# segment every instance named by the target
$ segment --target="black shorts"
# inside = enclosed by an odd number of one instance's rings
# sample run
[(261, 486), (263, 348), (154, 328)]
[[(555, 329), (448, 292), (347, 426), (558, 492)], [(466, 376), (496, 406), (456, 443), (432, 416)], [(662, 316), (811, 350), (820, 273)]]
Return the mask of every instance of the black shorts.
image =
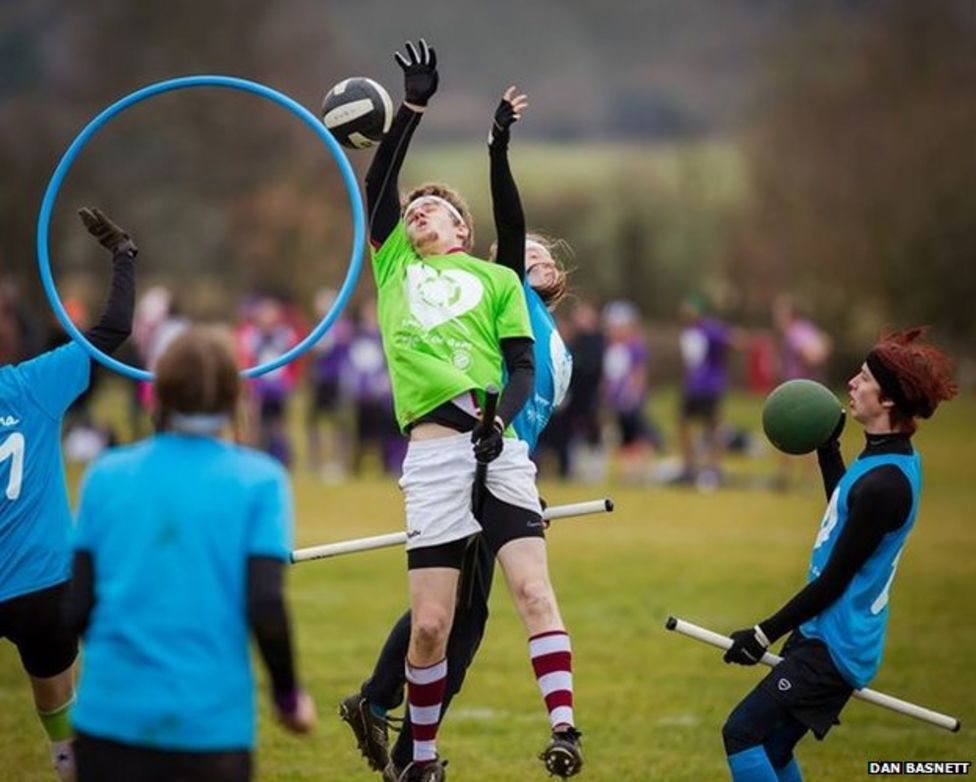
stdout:
[(181, 752), (160, 750), (126, 744), (78, 733), (74, 745), (78, 782), (105, 782), (109, 780), (124, 780), (130, 782), (247, 782), (252, 779), (252, 759), (250, 750), (207, 752)]
[(286, 412), (286, 398), (278, 396), (268, 396), (260, 398), (259, 409), (259, 415), (261, 423), (273, 423), (284, 420)]
[(680, 413), (682, 419), (701, 419), (710, 424), (715, 422), (717, 418), (720, 396), (711, 394), (685, 394), (682, 398)]
[(312, 413), (328, 413), (333, 412), (338, 408), (340, 400), (340, 386), (338, 380), (330, 380), (326, 381), (319, 381), (314, 384)]
[(822, 739), (834, 724), (839, 724), (839, 716), (852, 694), (854, 689), (843, 678), (831, 659), (828, 649), (821, 641), (804, 637), (798, 632), (794, 632), (782, 649), (783, 662), (776, 666), (758, 685), (789, 711), (796, 719), (811, 730), (818, 739)]
[(388, 437), (395, 437), (400, 433), (391, 404), (384, 402), (364, 402), (356, 403), (356, 428), (357, 436), (360, 441), (369, 441), (378, 442)]
[(77, 656), (78, 646), (76, 635), (66, 628), (64, 617), (70, 582), (66, 581), (54, 586), (16, 597), (0, 603), (0, 638), (6, 637), (17, 647), (24, 668), (28, 674), (36, 678), (50, 678), (63, 672), (71, 666)]
[[(495, 498), (490, 492), (486, 491), (480, 521), (482, 528), (481, 537), (494, 556), (508, 542), (521, 538), (545, 538), (545, 525), (539, 513), (522, 507), (509, 504)], [(408, 569), (416, 569), (434, 567), (448, 567), (461, 570), (470, 537), (435, 546), (408, 550)]]
[(625, 447), (640, 442), (646, 442), (650, 440), (647, 423), (644, 419), (643, 414), (640, 410), (620, 412), (616, 415), (620, 431), (621, 445)]

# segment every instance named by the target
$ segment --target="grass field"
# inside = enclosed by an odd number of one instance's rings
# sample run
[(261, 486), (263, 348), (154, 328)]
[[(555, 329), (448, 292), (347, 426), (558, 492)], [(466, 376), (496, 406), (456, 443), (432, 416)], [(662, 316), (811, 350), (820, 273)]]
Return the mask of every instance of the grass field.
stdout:
[[(585, 735), (586, 765), (581, 780), (721, 780), (726, 776), (719, 729), (730, 709), (757, 679), (758, 671), (723, 666), (718, 651), (664, 631), (663, 622), (670, 612), (722, 632), (755, 622), (774, 610), (802, 584), (809, 549), (825, 501), (811, 476), (808, 485), (783, 493), (731, 488), (708, 495), (674, 488), (596, 487), (542, 483), (542, 493), (553, 504), (613, 495), (618, 507), (614, 515), (557, 522), (550, 533), (552, 572), (574, 643), (577, 714)], [(919, 522), (902, 559), (893, 593), (886, 660), (873, 687), (962, 718), (964, 731), (954, 735), (863, 703), (851, 703), (839, 728), (823, 744), (806, 739), (797, 753), (807, 780), (853, 780), (865, 777), (868, 759), (976, 760), (976, 744), (966, 723), (976, 716), (972, 663), (976, 654), (976, 567), (976, 535), (971, 514), (976, 506), (976, 400), (969, 396), (946, 407), (916, 438), (926, 462), (925, 490)], [(270, 723), (262, 686), (258, 780), (354, 780), (371, 778), (334, 706), (365, 677), (392, 621), (405, 606), (403, 553), (389, 549), (294, 567), (290, 582), (304, 680), (318, 702), (321, 722), (311, 739), (293, 739)], [(447, 716), (439, 741), (453, 781), (544, 779), (537, 755), (547, 736), (546, 720), (527, 659), (525, 638), (500, 582), (488, 635), (465, 687)], [(297, 473), (298, 546), (400, 529), (400, 500), (394, 482), (376, 477), (329, 488)], [(0, 780), (51, 780), (44, 741), (14, 649), (3, 642), (0, 655)], [(731, 415), (744, 423), (758, 420), (758, 402), (737, 399)], [(730, 471), (771, 471), (772, 457), (728, 463)], [(847, 432), (844, 451), (851, 459), (859, 446), (859, 434)], [(663, 421), (670, 420), (671, 399), (654, 403)]]

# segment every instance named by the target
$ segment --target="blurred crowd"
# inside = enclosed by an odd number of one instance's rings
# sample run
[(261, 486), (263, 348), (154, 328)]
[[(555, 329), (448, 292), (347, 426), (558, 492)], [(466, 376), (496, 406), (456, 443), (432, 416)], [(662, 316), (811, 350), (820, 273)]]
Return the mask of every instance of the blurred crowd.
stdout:
[[(593, 483), (603, 483), (613, 469), (621, 480), (637, 483), (673, 483), (710, 491), (728, 482), (722, 459), (728, 452), (755, 453), (763, 446), (753, 430), (729, 425), (723, 417), (725, 397), (733, 386), (762, 397), (782, 381), (797, 378), (825, 379), (832, 340), (783, 294), (772, 304), (768, 325), (747, 328), (721, 319), (702, 296), (687, 296), (676, 313), (678, 325), (658, 326), (646, 324), (635, 304), (621, 299), (600, 305), (578, 297), (563, 306), (557, 316), (560, 332), (573, 353), (574, 367), (568, 394), (541, 438), (535, 457), (544, 476)], [(407, 444), (396, 427), (390, 383), (378, 328), (375, 298), (365, 298), (345, 309), (321, 339), (299, 359), (249, 381), (248, 407), (243, 414), (250, 440), (289, 467), (306, 467), (328, 483), (373, 470), (398, 475)], [(333, 306), (337, 292), (323, 288), (308, 311), (289, 298), (265, 294), (252, 296), (239, 303), (233, 333), (240, 366), (253, 366), (271, 361), (296, 345)], [(167, 344), (189, 323), (173, 291), (159, 286), (146, 290), (138, 300), (132, 336), (122, 360), (150, 370)], [(15, 285), (0, 281), (0, 363), (21, 360), (67, 339), (51, 318), (46, 324), (26, 307)], [(110, 427), (95, 420), (90, 407), (98, 382), (72, 410), (65, 428), (65, 453), (68, 460), (87, 461), (118, 439)], [(134, 382), (128, 403), (129, 436), (143, 435), (152, 427), (153, 400), (150, 384)], [(650, 413), (652, 388), (680, 387), (674, 419), (663, 423)], [(66, 299), (66, 308), (78, 327), (87, 325), (88, 314), (80, 301)], [(784, 457), (770, 485), (787, 486), (796, 468)]]

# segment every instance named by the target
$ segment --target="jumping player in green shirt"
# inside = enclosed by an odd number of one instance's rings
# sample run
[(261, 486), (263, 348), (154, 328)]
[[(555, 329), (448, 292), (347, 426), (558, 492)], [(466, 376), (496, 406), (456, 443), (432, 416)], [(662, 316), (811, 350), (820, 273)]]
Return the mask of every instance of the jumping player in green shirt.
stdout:
[[(472, 221), (467, 205), (449, 186), (428, 184), (415, 189), (401, 202), (397, 178), (412, 135), (438, 85), (435, 51), (422, 40), (417, 48), (410, 42), (395, 58), (405, 74), (405, 98), (366, 175), (373, 271), (377, 287), (379, 321), (391, 376), (397, 421), (410, 440), (400, 485), (405, 495), (411, 619), (411, 635), (405, 667), (414, 743), (413, 762), (400, 774), (400, 781), (440, 782), (446, 776), (435, 745), (447, 672), (445, 652), (453, 618), (461, 565), (468, 540), (480, 531), (495, 553), (529, 637), (529, 653), (549, 714), (554, 736), (542, 755), (550, 771), (564, 777), (577, 773), (582, 762), (572, 706), (571, 647), (549, 578), (541, 510), (527, 445), (511, 435), (509, 425), (529, 397), (534, 381), (533, 340), (523, 288), (517, 275), (510, 269), (474, 258)], [(508, 377), (494, 421), (478, 422), (478, 414), (488, 385), (501, 386), (505, 371)], [(476, 519), (470, 503), (477, 461), (490, 463), (480, 517)]]

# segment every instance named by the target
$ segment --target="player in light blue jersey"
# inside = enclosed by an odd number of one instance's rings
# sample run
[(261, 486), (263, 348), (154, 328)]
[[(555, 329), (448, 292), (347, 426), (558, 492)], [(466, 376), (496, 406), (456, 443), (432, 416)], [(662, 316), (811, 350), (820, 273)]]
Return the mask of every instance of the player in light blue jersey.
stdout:
[[(496, 112), (489, 141), (491, 190), (497, 241), (491, 252), (495, 261), (514, 270), (524, 286), (534, 340), (535, 377), (533, 390), (521, 411), (511, 421), (518, 437), (533, 450), (552, 413), (565, 396), (572, 370), (572, 357), (558, 333), (551, 312), (568, 290), (566, 270), (554, 259), (554, 251), (561, 243), (540, 234), (527, 234), (520, 197), (509, 166), (507, 152), (511, 125), (519, 119), (528, 102), (512, 87), (507, 90)], [(395, 624), (382, 650), (370, 679), (340, 704), (340, 715), (353, 729), (361, 752), (373, 769), (382, 771), (386, 782), (396, 782), (410, 763), (412, 740), (410, 718), (406, 718), (392, 752), (388, 748), (388, 711), (398, 707), (403, 700), (404, 672), (403, 660), (410, 634), (410, 613), (405, 613)], [(488, 602), (496, 560), (491, 546), (479, 535), (469, 543), (464, 562), (458, 602), (447, 649), (448, 677), (441, 715), (460, 689), (482, 639), (488, 617)], [(560, 731), (543, 753), (543, 761), (553, 752), (564, 777), (577, 772), (582, 764), (577, 730)], [(488, 493), (486, 502), (493, 504), (496, 516), (505, 514), (501, 504)], [(557, 701), (562, 693), (551, 693)]]
[[(70, 575), (70, 515), (60, 443), (63, 416), (72, 402), (88, 388), (91, 366), (89, 354), (76, 343), (70, 343), (19, 364), (0, 366), (0, 639), (5, 637), (15, 644), (31, 684), (38, 714), (51, 742), (52, 760), (62, 780), (75, 778), (68, 712), (74, 698), (73, 664), (77, 653), (77, 637), (64, 626), (63, 611)], [(79, 213), (89, 232), (114, 255), (110, 294), (100, 322), (86, 334), (90, 342), (106, 353), (114, 352), (130, 334), (134, 303), (134, 258), (139, 250), (129, 236), (97, 209), (84, 208)]]
[[(565, 399), (573, 369), (572, 355), (558, 331), (552, 311), (563, 298), (567, 289), (567, 273), (556, 257), (556, 253), (565, 243), (537, 232), (524, 233), (524, 252), (520, 258), (513, 252), (494, 252), (498, 262), (509, 264), (522, 280), (534, 338), (536, 377), (533, 392), (519, 413), (513, 420), (513, 425), (519, 437), (527, 443), (531, 452), (536, 449), (540, 435), (546, 427), (554, 411)], [(493, 157), (492, 173), (499, 169), (507, 169), (507, 158), (498, 161)], [(495, 198), (493, 202), (497, 207), (507, 200)], [(505, 181), (505, 175), (499, 174), (501, 187)], [(496, 225), (503, 224), (496, 214)], [(505, 258), (516, 258), (514, 264)]]
[(256, 717), (248, 638), (252, 631), (269, 672), (276, 716), (290, 731), (307, 732), (315, 720), (313, 703), (297, 682), (282, 584), (291, 549), (292, 503), (287, 474), (271, 457), (222, 439), (231, 430), (241, 393), (241, 382), (228, 340), (211, 330), (191, 328), (172, 341), (156, 366), (157, 434), (133, 445), (109, 451), (93, 465), (84, 479), (78, 513), (70, 623), (84, 637), (85, 655), (73, 719), (79, 782), (114, 779), (136, 782), (163, 780), (238, 782), (250, 779)]
[(921, 487), (921, 460), (911, 441), (918, 418), (929, 418), (941, 402), (951, 399), (957, 391), (948, 357), (922, 339), (922, 328), (886, 335), (872, 348), (860, 370), (848, 383), (850, 415), (865, 429), (866, 447), (845, 471), (838, 440), (846, 417), (842, 417), (831, 440), (817, 451), (829, 503), (814, 542), (807, 585), (774, 615), (753, 627), (732, 633), (733, 644), (725, 656), (725, 661), (754, 666), (772, 642), (792, 631), (782, 651), (783, 659), (733, 711), (722, 732), (734, 782), (800, 782), (802, 777), (792, 749), (809, 730), (821, 740), (837, 719), (854, 689), (864, 688), (877, 673), (882, 658), (891, 590), (901, 553), (917, 516)]

